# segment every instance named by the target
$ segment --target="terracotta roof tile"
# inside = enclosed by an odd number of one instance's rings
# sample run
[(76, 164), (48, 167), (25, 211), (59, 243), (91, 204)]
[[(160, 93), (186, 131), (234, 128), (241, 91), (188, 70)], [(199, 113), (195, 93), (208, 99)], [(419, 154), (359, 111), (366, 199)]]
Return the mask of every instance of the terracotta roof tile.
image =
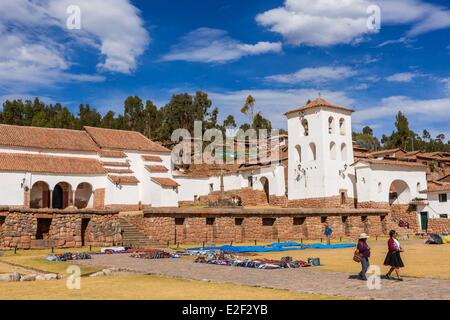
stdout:
[(367, 163), (371, 164), (388, 165), (407, 166), (411, 167), (415, 167), (426, 168), (427, 166), (421, 163), (393, 160), (388, 160), (384, 159), (382, 160), (370, 159), (366, 158), (368, 159), (359, 159), (352, 164), (353, 166), (357, 163)]
[(407, 152), (399, 148), (394, 148), (396, 149), (390, 149), (375, 151), (369, 153), (369, 155), (373, 156), (377, 156), (389, 154), (395, 153), (400, 151), (401, 152), (404, 154)]
[(428, 183), (427, 190), (420, 191), (420, 193), (435, 192), (450, 192), (450, 183), (437, 181), (429, 181)]
[(64, 174), (76, 174), (99, 175), (106, 174), (106, 172), (103, 168), (98, 160), (87, 158), (63, 157), (49, 156), (45, 155), (0, 153), (0, 171), (32, 172)]
[(316, 99), (317, 100), (312, 101), (306, 105), (289, 111), (284, 114), (287, 115), (291, 113), (302, 111), (318, 107), (327, 107), (343, 111), (347, 111), (352, 112), (354, 111), (351, 109), (346, 108), (334, 105), (324, 99), (320, 98)]
[(11, 147), (32, 148), (48, 150), (68, 150), (73, 151), (96, 152), (99, 150), (96, 144), (86, 132), (78, 130), (59, 129), (6, 125), (1, 124), (0, 127), (0, 145)]
[(108, 173), (121, 174), (133, 174), (134, 172), (132, 170), (128, 169), (111, 168), (110, 168), (105, 168), (105, 169)]
[(168, 172), (169, 170), (169, 169), (161, 165), (148, 165), (144, 167), (150, 172)]
[(163, 161), (161, 157), (153, 155), (143, 155), (142, 158), (144, 161), (155, 162), (161, 162)]
[(104, 166), (115, 167), (130, 167), (130, 164), (127, 162), (109, 162), (105, 161), (107, 162), (102, 162), (100, 163)]
[(83, 127), (86, 131), (98, 145), (102, 148), (125, 150), (156, 152), (169, 153), (170, 150), (152, 141), (140, 133), (140, 132), (109, 129), (90, 127)]
[(169, 178), (162, 178), (152, 177), (151, 180), (155, 183), (163, 187), (178, 187), (179, 185), (177, 182)]
[(101, 157), (112, 158), (127, 158), (127, 156), (123, 151), (111, 150), (100, 150), (99, 154)]
[(139, 183), (139, 180), (134, 176), (121, 176), (109, 175), (108, 177), (113, 183), (117, 184), (134, 185)]

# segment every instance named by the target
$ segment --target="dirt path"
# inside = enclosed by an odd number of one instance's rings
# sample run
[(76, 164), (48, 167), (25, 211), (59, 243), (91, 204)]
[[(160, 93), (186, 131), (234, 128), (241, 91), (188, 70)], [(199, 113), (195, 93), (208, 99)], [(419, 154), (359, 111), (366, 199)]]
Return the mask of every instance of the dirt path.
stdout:
[(403, 282), (388, 280), (381, 280), (381, 290), (369, 290), (363, 281), (348, 278), (353, 274), (341, 272), (323, 271), (311, 268), (295, 269), (260, 270), (248, 268), (231, 267), (201, 264), (197, 264), (187, 259), (171, 259), (149, 260), (132, 258), (127, 255), (97, 255), (91, 260), (83, 260), (81, 264), (108, 267), (124, 267), (138, 272), (194, 280), (204, 280), (250, 286), (257, 286), (278, 289), (285, 289), (290, 291), (328, 295), (336, 295), (347, 297), (381, 299), (443, 299), (450, 300), (450, 280), (438, 280), (422, 278), (405, 278)]

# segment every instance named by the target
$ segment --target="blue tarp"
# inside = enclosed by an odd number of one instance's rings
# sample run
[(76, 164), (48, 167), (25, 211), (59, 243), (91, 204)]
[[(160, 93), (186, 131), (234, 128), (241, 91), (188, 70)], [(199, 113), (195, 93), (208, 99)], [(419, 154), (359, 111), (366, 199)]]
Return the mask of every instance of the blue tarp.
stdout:
[(204, 251), (202, 250), (211, 251), (218, 250), (228, 252), (238, 253), (249, 252), (278, 252), (294, 250), (317, 249), (330, 249), (347, 248), (354, 247), (357, 245), (352, 243), (348, 243), (330, 244), (331, 245), (316, 243), (318, 244), (303, 244), (295, 242), (283, 242), (279, 243), (273, 243), (266, 246), (234, 246), (226, 245), (218, 247), (205, 247), (189, 248), (186, 250), (197, 251)]

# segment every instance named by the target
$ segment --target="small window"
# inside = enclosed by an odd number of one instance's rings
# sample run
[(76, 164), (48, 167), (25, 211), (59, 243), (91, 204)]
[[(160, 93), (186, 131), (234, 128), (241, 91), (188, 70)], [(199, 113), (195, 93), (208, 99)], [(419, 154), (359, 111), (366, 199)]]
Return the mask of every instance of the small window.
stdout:
[(334, 122), (334, 118), (333, 117), (329, 117), (328, 123), (329, 127), (328, 125), (328, 130), (329, 134), (333, 134), (335, 133), (334, 130), (335, 126)]
[(209, 184), (210, 193), (211, 192), (215, 191), (214, 190), (214, 184), (213, 183)]
[(378, 193), (382, 193), (382, 184), (380, 181), (378, 184)]
[(447, 202), (447, 194), (439, 194), (439, 202)]
[(215, 218), (206, 218), (206, 224), (209, 225), (214, 225), (215, 221)]
[(347, 193), (346, 191), (342, 191), (340, 192), (341, 200), (341, 205), (345, 205), (347, 201)]
[(342, 223), (347, 223), (348, 219), (348, 216), (342, 216), (341, 221), (342, 219)]
[(6, 217), (4, 216), (0, 216), (0, 227), (5, 223)]
[(337, 156), (336, 155), (336, 144), (335, 142), (331, 142), (330, 145), (330, 159), (332, 160), (336, 160)]
[(305, 118), (301, 123), (302, 124), (304, 136), (308, 136), (309, 135), (309, 131), (308, 122)]
[(420, 192), (422, 189), (421, 184), (419, 181), (417, 184), (417, 192)]
[(275, 222), (276, 219), (274, 218), (263, 218), (262, 221), (262, 225), (265, 226), (273, 226)]
[(249, 187), (253, 187), (253, 176), (249, 176), (248, 179), (248, 183)]
[(293, 225), (303, 225), (305, 221), (305, 218), (303, 217), (294, 217), (293, 220)]
[(448, 218), (448, 214), (440, 214), (440, 218), (444, 218), (447, 219)]
[(240, 226), (243, 225), (244, 218), (235, 218), (235, 224), (236, 226)]
[(345, 120), (344, 118), (341, 118), (339, 121), (340, 134), (342, 135), (346, 135)]
[(175, 225), (183, 225), (185, 220), (184, 218), (175, 218)]
[(363, 222), (367, 222), (368, 221), (368, 217), (366, 216), (361, 216), (361, 221)]
[(321, 218), (321, 223), (326, 223), (327, 222), (327, 218), (328, 217), (324, 216), (322, 217)]

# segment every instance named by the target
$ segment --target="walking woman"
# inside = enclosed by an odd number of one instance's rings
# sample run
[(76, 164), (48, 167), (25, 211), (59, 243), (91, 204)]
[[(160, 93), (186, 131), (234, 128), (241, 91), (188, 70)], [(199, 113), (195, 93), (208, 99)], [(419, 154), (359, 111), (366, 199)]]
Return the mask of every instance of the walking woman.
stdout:
[(359, 238), (357, 246), (357, 250), (361, 258), (361, 263), (362, 269), (360, 273), (358, 275), (360, 280), (367, 280), (366, 275), (366, 273), (370, 265), (369, 261), (370, 253), (370, 248), (367, 243), (367, 238), (370, 238), (369, 237), (366, 233), (362, 233)]
[(397, 276), (397, 281), (403, 281), (399, 274), (399, 269), (405, 266), (404, 265), (399, 252), (403, 252), (399, 242), (396, 236), (397, 235), (395, 230), (391, 230), (389, 233), (390, 237), (388, 241), (388, 252), (384, 261), (384, 265), (391, 267), (389, 271), (386, 275), (386, 279), (392, 279), (391, 275), (394, 270)]

